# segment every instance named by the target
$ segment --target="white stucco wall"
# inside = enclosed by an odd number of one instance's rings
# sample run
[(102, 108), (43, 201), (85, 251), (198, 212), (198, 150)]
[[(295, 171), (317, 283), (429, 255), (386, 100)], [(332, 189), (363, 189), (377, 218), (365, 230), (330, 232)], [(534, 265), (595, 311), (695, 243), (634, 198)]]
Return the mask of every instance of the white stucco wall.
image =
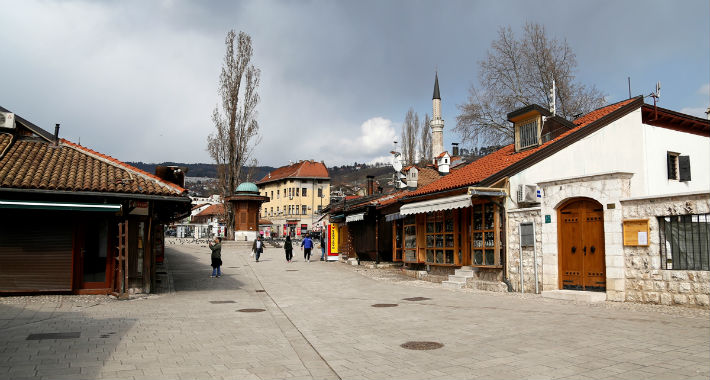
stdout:
[[(638, 196), (652, 195), (654, 196), (710, 190), (710, 138), (649, 125), (644, 125), (645, 150), (644, 155), (646, 166), (647, 193)], [(691, 180), (686, 182), (681, 182), (667, 179), (667, 152), (673, 152), (690, 156)]]

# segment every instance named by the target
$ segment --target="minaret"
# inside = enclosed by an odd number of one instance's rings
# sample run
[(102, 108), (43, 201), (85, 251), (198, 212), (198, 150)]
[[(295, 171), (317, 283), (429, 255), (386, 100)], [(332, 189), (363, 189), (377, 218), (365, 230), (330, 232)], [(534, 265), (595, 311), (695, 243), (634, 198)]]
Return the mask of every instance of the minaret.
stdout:
[(432, 155), (434, 159), (444, 151), (443, 144), (443, 135), (444, 121), (441, 117), (441, 101), (438, 80), (438, 71), (435, 75), (435, 81), (433, 97), (433, 107), (432, 118), (430, 123), (432, 138)]

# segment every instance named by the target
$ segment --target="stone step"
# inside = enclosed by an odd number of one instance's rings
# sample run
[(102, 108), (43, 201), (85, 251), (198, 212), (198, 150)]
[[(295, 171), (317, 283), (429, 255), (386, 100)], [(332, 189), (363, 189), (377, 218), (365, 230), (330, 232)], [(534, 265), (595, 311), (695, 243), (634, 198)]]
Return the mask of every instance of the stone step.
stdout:
[(468, 281), (466, 280), (472, 277), (456, 275), (449, 275), (449, 282), (452, 282), (464, 284)]
[(586, 303), (595, 303), (602, 302), (606, 301), (606, 293), (604, 292), (576, 291), (578, 290), (554, 290), (550, 291), (542, 291), (541, 293), (542, 297), (546, 298), (572, 301)]
[(443, 288), (448, 289), (462, 289), (464, 284), (462, 283), (447, 281), (442, 281), (441, 283)]
[(474, 272), (472, 269), (464, 268), (460, 268), (462, 269), (457, 269), (455, 270), (455, 274), (456, 276), (460, 276), (470, 278), (474, 277)]

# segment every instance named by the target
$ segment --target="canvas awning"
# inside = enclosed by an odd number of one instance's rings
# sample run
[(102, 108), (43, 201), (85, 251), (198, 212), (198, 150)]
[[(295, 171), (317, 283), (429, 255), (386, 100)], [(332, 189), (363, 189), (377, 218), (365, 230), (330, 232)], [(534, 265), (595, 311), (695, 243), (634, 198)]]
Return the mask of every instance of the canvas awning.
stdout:
[(11, 209), (28, 209), (51, 210), (78, 211), (107, 212), (117, 212), (121, 211), (121, 204), (94, 204), (86, 203), (64, 202), (31, 201), (0, 200), (0, 208)]
[(400, 209), (400, 215), (407, 215), (431, 212), (461, 208), (470, 207), (472, 204), (470, 194), (462, 194), (448, 197), (429, 200), (403, 205)]
[(388, 222), (397, 220), (402, 219), (406, 217), (398, 212), (396, 213), (388, 214), (385, 216), (385, 220)]
[(346, 216), (346, 223), (360, 221), (364, 220), (364, 216), (365, 212), (361, 212), (363, 213), (359, 213)]

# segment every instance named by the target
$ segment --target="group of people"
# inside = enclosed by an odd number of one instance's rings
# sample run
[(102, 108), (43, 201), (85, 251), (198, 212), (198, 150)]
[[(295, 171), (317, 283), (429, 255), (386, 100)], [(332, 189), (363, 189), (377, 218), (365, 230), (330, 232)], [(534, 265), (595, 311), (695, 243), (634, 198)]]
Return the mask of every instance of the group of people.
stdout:
[[(208, 245), (212, 252), (211, 255), (211, 265), (213, 269), (211, 277), (221, 278), (221, 268), (222, 264), (221, 255), (221, 247), (222, 237), (215, 237), (215, 239)], [(304, 253), (304, 262), (310, 262), (311, 252), (314, 247), (314, 243), (309, 234), (305, 234), (300, 246)], [(261, 236), (259, 235), (252, 245), (252, 253), (258, 263), (264, 248), (264, 243)], [(284, 244), (284, 248), (287, 262), (291, 264), (293, 257), (293, 247), (291, 238), (288, 235)], [(321, 256), (320, 261), (325, 261), (325, 256), (326, 248), (324, 236), (322, 234), (319, 239), (321, 250)]]

